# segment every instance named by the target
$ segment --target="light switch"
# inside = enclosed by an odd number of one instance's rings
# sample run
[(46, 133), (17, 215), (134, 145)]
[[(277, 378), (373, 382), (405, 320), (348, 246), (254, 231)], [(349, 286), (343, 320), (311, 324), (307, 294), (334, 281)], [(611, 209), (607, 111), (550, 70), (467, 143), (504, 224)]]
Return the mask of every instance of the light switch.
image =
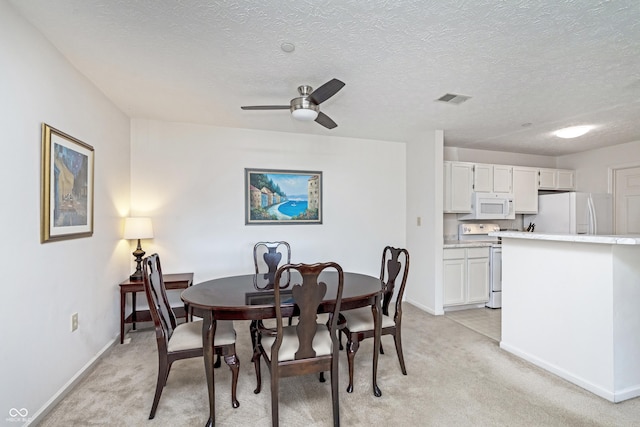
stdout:
[(417, 217), (417, 226), (421, 226), (421, 217)]

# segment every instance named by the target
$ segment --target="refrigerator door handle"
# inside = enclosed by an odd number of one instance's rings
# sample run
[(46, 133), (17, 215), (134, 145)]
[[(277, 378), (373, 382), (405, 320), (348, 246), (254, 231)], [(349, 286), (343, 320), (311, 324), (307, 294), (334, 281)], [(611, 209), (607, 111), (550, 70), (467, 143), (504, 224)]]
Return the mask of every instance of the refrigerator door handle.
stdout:
[(592, 198), (590, 194), (587, 200), (588, 200), (588, 208), (590, 220), (589, 227), (589, 233), (594, 235), (598, 234), (597, 231), (597, 220), (594, 203)]

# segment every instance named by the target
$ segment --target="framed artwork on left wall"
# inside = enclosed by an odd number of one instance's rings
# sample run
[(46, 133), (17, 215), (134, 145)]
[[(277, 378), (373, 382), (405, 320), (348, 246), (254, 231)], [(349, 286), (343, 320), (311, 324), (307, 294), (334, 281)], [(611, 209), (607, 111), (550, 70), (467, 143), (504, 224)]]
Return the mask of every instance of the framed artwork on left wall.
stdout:
[(42, 128), (41, 189), (41, 243), (91, 236), (93, 232), (94, 151), (93, 147), (44, 123)]

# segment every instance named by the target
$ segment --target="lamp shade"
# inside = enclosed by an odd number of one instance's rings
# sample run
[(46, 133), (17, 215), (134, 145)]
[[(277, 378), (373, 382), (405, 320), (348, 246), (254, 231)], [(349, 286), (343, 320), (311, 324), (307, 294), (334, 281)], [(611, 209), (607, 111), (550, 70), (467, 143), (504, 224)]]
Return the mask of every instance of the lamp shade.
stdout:
[(124, 229), (124, 239), (149, 239), (154, 237), (151, 219), (142, 217), (129, 217), (125, 218)]

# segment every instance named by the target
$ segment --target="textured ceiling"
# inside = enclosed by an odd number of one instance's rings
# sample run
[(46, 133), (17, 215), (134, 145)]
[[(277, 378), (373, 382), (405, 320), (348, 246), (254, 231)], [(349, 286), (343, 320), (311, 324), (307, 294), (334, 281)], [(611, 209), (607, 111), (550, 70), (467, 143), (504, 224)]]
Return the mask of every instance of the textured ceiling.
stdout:
[[(291, 0), (9, 0), (18, 11), (37, 28), (83, 73), (127, 114), (136, 117), (234, 127), (397, 141), (411, 140), (435, 129), (443, 129), (447, 146), (549, 155), (562, 155), (640, 139), (640, 0)], [(287, 104), (302, 83), (316, 87), (335, 77), (347, 83), (340, 92), (320, 106), (339, 126), (330, 131), (313, 122), (296, 122), (287, 111), (241, 111), (240, 105)], [(598, 126), (592, 133), (573, 140), (562, 140), (550, 134), (556, 128), (585, 124)], [(434, 101), (448, 92), (472, 97), (458, 106)], [(286, 53), (279, 48), (284, 41), (295, 44), (295, 51)]]

